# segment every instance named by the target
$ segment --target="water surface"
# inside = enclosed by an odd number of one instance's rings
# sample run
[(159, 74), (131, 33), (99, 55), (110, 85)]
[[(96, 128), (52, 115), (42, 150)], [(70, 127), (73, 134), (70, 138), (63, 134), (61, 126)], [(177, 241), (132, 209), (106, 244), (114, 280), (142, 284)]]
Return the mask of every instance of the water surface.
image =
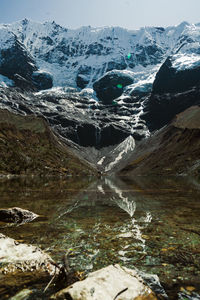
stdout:
[(145, 178), (123, 179), (108, 177), (102, 177), (95, 182), (88, 178), (80, 178), (61, 180), (52, 179), (30, 178), (6, 180), (0, 180), (0, 206), (3, 208), (16, 206), (36, 212), (44, 217), (30, 223), (19, 225), (0, 223), (0, 232), (21, 242), (37, 245), (46, 250), (57, 262), (61, 261), (67, 250), (71, 248), (70, 265), (75, 269), (86, 273), (113, 263), (118, 263), (130, 267), (135, 267), (146, 272), (157, 274), (172, 299), (199, 299), (195, 293), (200, 293), (200, 183), (192, 178)]

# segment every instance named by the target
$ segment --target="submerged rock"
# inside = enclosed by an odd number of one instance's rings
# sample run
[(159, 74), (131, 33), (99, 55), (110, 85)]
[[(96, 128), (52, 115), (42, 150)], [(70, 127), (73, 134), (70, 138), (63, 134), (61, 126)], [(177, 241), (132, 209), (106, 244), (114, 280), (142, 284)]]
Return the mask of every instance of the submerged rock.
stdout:
[(129, 269), (118, 265), (111, 265), (102, 269), (89, 274), (85, 280), (77, 282), (65, 289), (52, 296), (51, 299), (66, 299), (79, 300), (83, 299), (92, 300), (100, 300), (104, 299), (108, 300), (121, 299), (125, 300), (142, 299), (157, 299), (155, 294), (153, 292), (145, 283), (142, 278), (136, 270)]
[(12, 223), (23, 223), (30, 222), (36, 218), (38, 217), (38, 215), (28, 210), (23, 209), (16, 207), (12, 207), (14, 208), (4, 209), (0, 209), (0, 221)]

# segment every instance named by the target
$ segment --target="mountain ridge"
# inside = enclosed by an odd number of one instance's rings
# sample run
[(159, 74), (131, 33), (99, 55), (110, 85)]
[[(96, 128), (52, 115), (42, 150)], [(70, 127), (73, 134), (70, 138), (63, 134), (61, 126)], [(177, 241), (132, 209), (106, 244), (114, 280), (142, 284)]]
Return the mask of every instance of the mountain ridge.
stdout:
[(30, 21), (26, 19), (10, 24), (0, 25), (0, 28), (12, 32), (17, 38), (26, 48), (30, 55), (33, 57), (38, 68), (53, 75), (54, 86), (70, 86), (77, 87), (78, 76), (87, 78), (85, 87), (92, 87), (93, 83), (107, 72), (114, 69), (122, 70), (127, 69), (139, 75), (148, 66), (154, 66), (162, 63), (172, 51), (180, 37), (186, 35), (190, 35), (194, 30), (193, 37), (195, 32), (200, 32), (200, 26), (183, 22), (177, 26), (161, 27), (146, 27), (136, 30), (130, 30), (119, 27), (111, 27), (93, 28), (89, 26), (76, 29), (67, 29), (53, 22), (46, 22), (42, 23)]

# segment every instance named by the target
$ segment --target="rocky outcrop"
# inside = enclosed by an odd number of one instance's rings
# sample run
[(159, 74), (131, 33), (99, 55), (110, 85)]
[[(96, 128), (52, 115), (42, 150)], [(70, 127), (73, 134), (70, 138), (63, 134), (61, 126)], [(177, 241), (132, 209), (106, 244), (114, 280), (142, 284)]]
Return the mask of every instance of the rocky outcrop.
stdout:
[(26, 48), (24, 44), (22, 44), (14, 33), (10, 32), (4, 28), (0, 28), (0, 74), (1, 74), (13, 80), (16, 86), (26, 91), (29, 90), (38, 90), (51, 88), (53, 85), (53, 79), (50, 73), (42, 71), (37, 71), (36, 63), (34, 59), (30, 54)]
[(108, 104), (112, 103), (113, 100), (122, 95), (123, 91), (123, 88), (133, 83), (133, 74), (130, 73), (126, 71), (125, 71), (114, 70), (107, 73), (101, 78), (93, 84), (93, 87), (96, 92), (97, 96), (103, 103)]
[(147, 99), (145, 107), (145, 112), (142, 117), (147, 123), (148, 128), (152, 131), (158, 129), (159, 129), (169, 123), (175, 116), (177, 114), (192, 106), (192, 105), (196, 105), (200, 104), (200, 86), (196, 86), (184, 92), (180, 93), (173, 93), (153, 94)]
[(16, 35), (14, 33), (10, 32), (5, 29), (0, 29), (0, 42), (1, 40), (0, 47), (0, 74), (1, 74), (15, 81), (15, 74), (17, 74), (24, 78), (28, 80), (30, 80), (32, 73), (37, 69), (34, 60), (30, 55), (23, 44), (18, 40)]
[(175, 93), (187, 91), (190, 88), (200, 84), (200, 66), (194, 66), (190, 68), (181, 70), (177, 69), (175, 66), (176, 59), (180, 58), (181, 57), (171, 56), (173, 57), (168, 57), (156, 75), (155, 82), (154, 80), (153, 87), (153, 94), (171, 93)]
[(172, 123), (157, 132), (148, 139), (143, 141), (139, 144), (137, 146), (134, 152), (130, 163), (126, 167), (121, 170), (120, 175), (126, 175), (131, 176), (138, 175), (163, 175), (176, 174), (180, 175), (191, 174), (199, 176), (200, 174), (200, 138), (199, 140), (200, 132), (200, 106), (193, 106), (176, 116)]

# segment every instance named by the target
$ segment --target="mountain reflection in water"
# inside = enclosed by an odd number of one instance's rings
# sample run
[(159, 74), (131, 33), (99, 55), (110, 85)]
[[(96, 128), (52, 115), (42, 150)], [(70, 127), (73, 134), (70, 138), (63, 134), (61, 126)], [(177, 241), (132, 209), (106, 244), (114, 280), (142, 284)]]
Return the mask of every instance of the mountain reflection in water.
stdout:
[(135, 266), (145, 272), (157, 274), (168, 289), (179, 291), (181, 287), (193, 286), (199, 294), (200, 280), (200, 186), (198, 181), (190, 178), (152, 178), (144, 177), (121, 179), (113, 177), (101, 178), (95, 182), (81, 177), (67, 180), (34, 179), (26, 180), (15, 179), (8, 181), (0, 181), (1, 207), (8, 207), (17, 206), (29, 210), (46, 217), (20, 226), (6, 226), (0, 222), (1, 233), (24, 242), (39, 245), (42, 249), (46, 249), (56, 261), (60, 261), (68, 249), (72, 249), (70, 257), (70, 265), (80, 271), (91, 271), (113, 263), (120, 263), (131, 268)]

